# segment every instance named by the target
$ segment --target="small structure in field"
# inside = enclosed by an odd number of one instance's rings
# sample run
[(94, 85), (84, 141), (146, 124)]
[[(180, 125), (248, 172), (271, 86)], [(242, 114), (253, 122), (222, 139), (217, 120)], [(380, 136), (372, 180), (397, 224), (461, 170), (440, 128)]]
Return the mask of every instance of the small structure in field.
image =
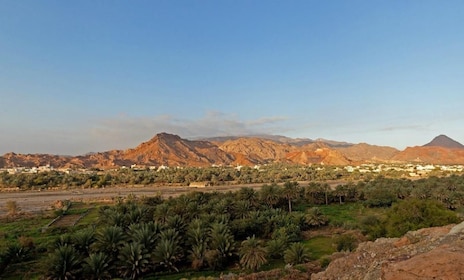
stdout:
[(207, 181), (203, 181), (205, 182), (191, 182), (189, 183), (189, 187), (196, 188), (204, 188), (210, 186), (211, 186), (211, 182)]

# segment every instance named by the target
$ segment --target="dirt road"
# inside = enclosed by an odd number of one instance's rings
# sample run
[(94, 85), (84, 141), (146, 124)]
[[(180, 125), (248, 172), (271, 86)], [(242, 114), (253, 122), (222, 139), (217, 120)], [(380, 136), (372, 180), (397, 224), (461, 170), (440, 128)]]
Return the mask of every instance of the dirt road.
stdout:
[[(167, 186), (163, 187), (158, 186), (124, 187), (111, 187), (99, 189), (83, 189), (61, 190), (31, 191), (0, 192), (0, 215), (6, 214), (7, 210), (5, 206), (7, 201), (15, 201), (22, 211), (27, 212), (39, 212), (43, 210), (51, 209), (51, 207), (55, 201), (60, 200), (82, 201), (86, 202), (91, 201), (100, 201), (111, 200), (118, 197), (125, 197), (131, 194), (138, 197), (143, 196), (151, 196), (160, 195), (165, 198), (178, 196), (193, 191), (201, 191), (205, 192), (214, 191), (222, 191), (237, 190), (245, 185), (233, 185), (234, 186), (221, 186), (202, 188), (180, 187)], [(255, 189), (259, 189), (263, 184), (257, 184), (255, 185), (246, 185)]]
[[(83, 202), (96, 201), (100, 201), (111, 200), (117, 197), (125, 197), (132, 194), (138, 197), (143, 196), (151, 196), (160, 195), (165, 198), (178, 196), (193, 191), (211, 192), (214, 191), (224, 192), (237, 190), (243, 187), (250, 187), (258, 191), (264, 184), (242, 184), (240, 185), (233, 185), (215, 186), (203, 188), (195, 188), (183, 186), (163, 186), (115, 187), (111, 187), (96, 189), (83, 189), (61, 190), (31, 191), (0, 192), (0, 215), (8, 213), (5, 206), (7, 201), (15, 201), (22, 211), (27, 212), (41, 212), (39, 211), (50, 209), (54, 202), (58, 200), (85, 201)], [(343, 181), (326, 181), (333, 190), (337, 185), (347, 183)], [(310, 182), (299, 182), (299, 186), (305, 186)]]

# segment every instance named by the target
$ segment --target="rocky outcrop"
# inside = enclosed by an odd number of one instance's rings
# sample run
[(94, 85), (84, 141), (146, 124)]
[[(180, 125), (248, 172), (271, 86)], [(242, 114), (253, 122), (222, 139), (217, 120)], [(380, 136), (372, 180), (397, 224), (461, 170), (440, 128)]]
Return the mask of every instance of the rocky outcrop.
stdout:
[(416, 231), (409, 232), (401, 238), (382, 238), (372, 242), (361, 243), (354, 253), (347, 253), (340, 257), (333, 260), (325, 271), (312, 275), (311, 280), (354, 279), (374, 280), (419, 279), (464, 279), (464, 226), (464, 222), (456, 226), (451, 225), (443, 227), (427, 228)]

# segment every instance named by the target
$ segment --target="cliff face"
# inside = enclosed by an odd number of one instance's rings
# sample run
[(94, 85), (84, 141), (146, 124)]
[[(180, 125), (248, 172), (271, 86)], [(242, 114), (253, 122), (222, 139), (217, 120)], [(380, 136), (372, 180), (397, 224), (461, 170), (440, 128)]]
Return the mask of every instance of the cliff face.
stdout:
[(421, 229), (417, 231), (409, 232), (401, 238), (382, 238), (372, 242), (361, 243), (355, 252), (346, 254), (332, 261), (326, 270), (311, 276), (311, 280), (322, 280), (337, 279), (341, 280), (356, 279), (372, 280), (421, 279), (464, 279), (464, 222), (459, 225)]

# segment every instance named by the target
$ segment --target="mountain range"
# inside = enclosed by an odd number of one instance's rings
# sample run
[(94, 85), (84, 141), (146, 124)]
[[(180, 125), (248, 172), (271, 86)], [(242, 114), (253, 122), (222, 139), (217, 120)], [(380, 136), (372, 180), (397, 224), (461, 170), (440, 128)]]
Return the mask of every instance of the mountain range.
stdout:
[(184, 139), (176, 135), (165, 133), (159, 133), (150, 140), (130, 149), (124, 150), (114, 150), (77, 156), (64, 156), (45, 154), (24, 154), (8, 153), (0, 157), (0, 168), (19, 167), (29, 167), (50, 165), (56, 168), (99, 168), (103, 169), (134, 165), (143, 166), (191, 166), (196, 167), (216, 165), (253, 165), (279, 162), (297, 164), (354, 165), (364, 163), (405, 163), (464, 164), (464, 145), (444, 135), (439, 135), (430, 142), (422, 146), (409, 147), (402, 151), (388, 146), (378, 146), (365, 143), (356, 144), (320, 139), (313, 140), (305, 138), (301, 139), (295, 139), (282, 136), (261, 135), (241, 137), (221, 137), (192, 140)]

